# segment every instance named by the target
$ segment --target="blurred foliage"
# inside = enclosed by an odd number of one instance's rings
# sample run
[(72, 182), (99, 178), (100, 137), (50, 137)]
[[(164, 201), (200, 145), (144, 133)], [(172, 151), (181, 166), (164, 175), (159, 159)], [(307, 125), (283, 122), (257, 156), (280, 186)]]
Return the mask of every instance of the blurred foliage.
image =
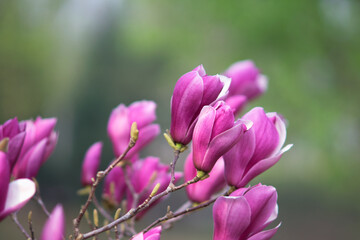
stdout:
[[(107, 120), (112, 108), (123, 102), (127, 104), (140, 99), (155, 100), (158, 104), (158, 119), (163, 131), (170, 125), (169, 103), (174, 85), (179, 76), (202, 63), (209, 74), (221, 73), (233, 62), (244, 59), (253, 59), (262, 71), (270, 79), (268, 92), (249, 106), (261, 105), (268, 111), (277, 111), (284, 115), (289, 122), (287, 142), (295, 144), (294, 148), (286, 154), (277, 166), (256, 180), (278, 186), (280, 195), (284, 195), (284, 208), (289, 210), (295, 195), (305, 201), (311, 194), (322, 206), (326, 200), (325, 213), (339, 204), (349, 204), (359, 217), (360, 211), (357, 203), (360, 199), (357, 183), (359, 182), (360, 104), (360, 75), (358, 70), (360, 63), (360, 2), (355, 0), (305, 0), (299, 1), (277, 0), (237, 0), (217, 1), (213, 0), (181, 1), (151, 0), (73, 0), (61, 1), (39, 0), (30, 1), (2, 0), (0, 7), (0, 122), (17, 115), (20, 119), (33, 118), (38, 115), (58, 117), (59, 143), (56, 151), (41, 171), (39, 177), (41, 185), (51, 193), (47, 198), (71, 202), (75, 191), (79, 186), (79, 171), (82, 158), (88, 146), (98, 140), (103, 140), (105, 144), (103, 160), (112, 159), (112, 150), (106, 135)], [(146, 154), (159, 155), (166, 162), (171, 153), (160, 136), (151, 148), (146, 149)], [(305, 190), (303, 195), (292, 188), (294, 184)], [(64, 186), (55, 190), (50, 186), (59, 184), (60, 180)]]

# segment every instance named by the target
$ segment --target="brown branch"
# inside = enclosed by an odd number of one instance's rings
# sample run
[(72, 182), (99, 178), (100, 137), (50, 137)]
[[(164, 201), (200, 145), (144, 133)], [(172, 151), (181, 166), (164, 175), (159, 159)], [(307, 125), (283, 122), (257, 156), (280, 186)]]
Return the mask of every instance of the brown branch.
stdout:
[(12, 214), (11, 215), (12, 219), (15, 224), (17, 225), (20, 230), (24, 235), (26, 238), (27, 239), (33, 239), (30, 236), (18, 220), (17, 216), (17, 212), (16, 212)]
[(47, 216), (48, 218), (50, 215), (50, 214), (45, 205), (42, 199), (39, 191), (37, 189), (36, 193), (33, 198), (35, 199), (35, 200), (39, 205), (42, 209), (43, 211)]
[(79, 225), (84, 214), (87, 209), (92, 201), (95, 193), (95, 191), (100, 182), (120, 161), (124, 159), (126, 155), (133, 146), (134, 146), (136, 142), (137, 141), (132, 138), (131, 138), (127, 148), (126, 149), (123, 153), (122, 155), (121, 155), (111, 164), (103, 171), (99, 171), (97, 174), (96, 178), (91, 188), (91, 190), (87, 200), (80, 210), (79, 215), (73, 220), (74, 230), (74, 236), (76, 240), (79, 234)]
[(83, 234), (83, 239), (86, 239), (92, 237), (110, 229), (119, 224), (133, 217), (138, 213), (149, 207), (150, 205), (159, 199), (167, 195), (172, 192), (179, 190), (193, 183), (197, 182), (202, 179), (196, 176), (195, 178), (178, 186), (174, 186), (174, 187), (169, 186), (166, 190), (154, 196), (150, 195), (145, 201), (136, 208), (135, 209), (133, 208), (129, 210), (126, 214), (105, 226), (102, 227), (87, 233)]

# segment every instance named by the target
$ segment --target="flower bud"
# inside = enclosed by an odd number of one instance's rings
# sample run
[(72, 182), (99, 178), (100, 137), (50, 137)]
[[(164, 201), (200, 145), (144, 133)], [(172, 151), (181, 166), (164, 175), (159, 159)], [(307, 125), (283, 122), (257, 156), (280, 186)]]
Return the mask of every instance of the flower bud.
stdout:
[(185, 74), (178, 80), (175, 86), (171, 102), (171, 122), (170, 133), (175, 143), (179, 143), (186, 145), (191, 141), (193, 130), (198, 116), (203, 106), (211, 104), (220, 97), (227, 93), (227, 89), (230, 83), (230, 79), (218, 75), (210, 76), (206, 75), (205, 71), (202, 65), (200, 65), (192, 71)]
[[(209, 200), (213, 194), (217, 193), (221, 190), (226, 186), (226, 182), (224, 176), (224, 162), (221, 157), (216, 163), (213, 168), (209, 174), (210, 176), (207, 178), (198, 182), (191, 184), (186, 187), (187, 197), (193, 202), (200, 203)], [(184, 173), (185, 181), (189, 181), (193, 179), (196, 175), (197, 171), (194, 165), (192, 157), (192, 153), (190, 153), (187, 158), (185, 162), (184, 169)]]
[(101, 142), (96, 142), (88, 149), (84, 158), (82, 169), (81, 181), (83, 186), (92, 185), (92, 178), (96, 179), (96, 175), (101, 159), (102, 146), (103, 146)]
[(286, 136), (286, 129), (285, 124), (281, 117), (275, 113), (268, 113), (266, 114), (262, 108), (256, 107), (243, 116), (242, 119), (252, 121), (253, 125), (252, 129), (242, 135), (237, 144), (224, 155), (225, 165), (225, 174), (228, 184), (237, 188), (245, 186), (248, 183), (255, 177), (274, 165), (281, 157), (283, 153), (290, 149), (292, 145), (288, 145), (282, 149)]
[(239, 120), (234, 123), (234, 116), (231, 108), (222, 101), (219, 101), (214, 107), (210, 106), (205, 106), (201, 112), (193, 133), (193, 159), (196, 169), (206, 172), (210, 172), (217, 160), (235, 145), (242, 135), (251, 127), (251, 123), (241, 120)]
[(269, 239), (276, 233), (279, 226), (270, 230), (262, 231), (265, 228), (277, 218), (278, 211), (277, 202), (277, 195), (275, 187), (258, 184), (255, 187), (238, 189), (228, 197), (219, 197), (214, 204), (213, 210), (214, 224), (214, 240), (221, 240), (225, 239), (230, 240), (250, 240)]
[(267, 80), (266, 76), (262, 75), (253, 62), (249, 60), (244, 60), (246, 61), (241, 61), (237, 62), (232, 65), (225, 71), (224, 75), (232, 79), (231, 84), (229, 90), (229, 96), (240, 95), (244, 95), (250, 100), (254, 99), (266, 91), (267, 87)]
[[(128, 107), (122, 104), (121, 104), (113, 110), (110, 116), (107, 128), (108, 134), (113, 145), (114, 153), (116, 157), (120, 156), (127, 148), (131, 137), (131, 127), (134, 122), (136, 122), (138, 131), (138, 135), (137, 140), (135, 145), (128, 153), (126, 157), (129, 159), (135, 155), (143, 148), (147, 145), (159, 134), (160, 130), (159, 125), (155, 124), (151, 124), (156, 118), (155, 112), (156, 106), (155, 102), (149, 101), (139, 101), (133, 103)], [(135, 134), (135, 128), (133, 133)]]
[(65, 217), (63, 208), (61, 204), (58, 204), (54, 209), (45, 224), (43, 228), (41, 236), (41, 240), (62, 240), (64, 235), (65, 229)]

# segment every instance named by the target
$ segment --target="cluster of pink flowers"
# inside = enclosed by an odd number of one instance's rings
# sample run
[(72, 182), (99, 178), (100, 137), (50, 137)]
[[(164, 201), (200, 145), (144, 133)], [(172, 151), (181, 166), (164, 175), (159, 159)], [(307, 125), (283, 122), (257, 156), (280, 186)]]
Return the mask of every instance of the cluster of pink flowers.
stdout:
[[(213, 240), (269, 240), (276, 232), (279, 226), (269, 230), (263, 230), (278, 217), (277, 194), (275, 187), (258, 184), (252, 187), (244, 188), (254, 178), (274, 165), (292, 145), (283, 146), (286, 138), (286, 125), (282, 116), (274, 112), (267, 113), (260, 107), (253, 108), (237, 120), (237, 115), (245, 108), (246, 104), (267, 90), (267, 78), (261, 74), (252, 61), (242, 61), (234, 64), (221, 75), (207, 75), (202, 64), (179, 78), (175, 86), (171, 102), (171, 126), (167, 139), (177, 154), (184, 152), (186, 145), (191, 144), (191, 149), (184, 164), (184, 172), (171, 172), (175, 169), (162, 163), (159, 158), (151, 156), (140, 158), (140, 151), (155, 139), (160, 134), (160, 125), (152, 123), (156, 120), (156, 104), (151, 101), (139, 101), (127, 106), (121, 104), (112, 111), (108, 122), (107, 131), (113, 147), (114, 157), (118, 158), (126, 151), (126, 156), (120, 163), (114, 162), (110, 171), (106, 173), (102, 191), (102, 196), (107, 207), (115, 209), (121, 207), (130, 212), (154, 194), (163, 192), (172, 188), (183, 176), (186, 183), (197, 180), (193, 183), (184, 185), (189, 200), (195, 204), (201, 204), (217, 196), (218, 192), (229, 186), (227, 193), (218, 196), (213, 207), (214, 229)], [(24, 206), (36, 193), (36, 187), (32, 180), (37, 174), (41, 165), (46, 161), (54, 149), (58, 135), (54, 130), (56, 119), (40, 119), (18, 122), (16, 118), (8, 121), (0, 126), (0, 220)], [(82, 164), (81, 182), (84, 187), (91, 187), (103, 172), (99, 172), (103, 143), (97, 141), (87, 151)], [(46, 222), (40, 239), (63, 239), (65, 227), (65, 218), (62, 205), (57, 205)], [(134, 235), (132, 240), (160, 240), (162, 227), (158, 226)], [(153, 206), (160, 202), (168, 194), (163, 194), (135, 215), (135, 221), (139, 219)], [(133, 123), (137, 126), (136, 144), (129, 148)], [(11, 176), (16, 180), (10, 182)]]

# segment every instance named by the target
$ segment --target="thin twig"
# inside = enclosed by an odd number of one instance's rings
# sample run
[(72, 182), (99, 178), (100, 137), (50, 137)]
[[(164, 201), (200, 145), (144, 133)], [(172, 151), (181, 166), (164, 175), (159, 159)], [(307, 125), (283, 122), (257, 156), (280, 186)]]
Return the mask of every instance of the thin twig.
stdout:
[(28, 223), (31, 236), (31, 240), (35, 240), (33, 228), (32, 223), (32, 211), (30, 211), (28, 215)]
[[(128, 172), (125, 165), (124, 169), (123, 167), (124, 173), (124, 177), (126, 185), (130, 192), (132, 196), (132, 204), (131, 208), (136, 208), (137, 204), (138, 206), (139, 199), (139, 195), (136, 191), (134, 187), (131, 182)], [(136, 232), (134, 228), (135, 223), (135, 219), (133, 218), (131, 218), (129, 223), (127, 227), (132, 233)]]
[(36, 191), (36, 193), (33, 198), (35, 199), (35, 200), (39, 205), (42, 209), (43, 211), (47, 216), (48, 218), (50, 215), (50, 214), (45, 205), (42, 199), (39, 191)]
[(122, 155), (121, 155), (111, 164), (103, 171), (99, 171), (97, 174), (96, 178), (91, 188), (91, 190), (87, 200), (80, 210), (79, 215), (73, 220), (74, 228), (74, 235), (75, 239), (78, 237), (79, 233), (79, 225), (83, 216), (89, 205), (92, 201), (95, 193), (96, 188), (99, 184), (102, 179), (122, 160), (124, 159), (126, 155), (133, 146), (135, 145), (136, 141), (131, 138), (127, 148), (126, 149), (123, 153)]
[(129, 210), (126, 214), (112, 222), (107, 225), (90, 232), (83, 234), (83, 239), (86, 239), (99, 234), (112, 228), (120, 223), (121, 223), (131, 218), (137, 214), (138, 213), (149, 207), (152, 203), (165, 196), (172, 192), (179, 190), (193, 183), (197, 182), (202, 179), (196, 176), (195, 178), (178, 186), (174, 186), (174, 187), (169, 186), (167, 189), (160, 193), (154, 196), (150, 196), (141, 204), (136, 208), (135, 209), (133, 208)]
[(12, 214), (11, 215), (13, 221), (18, 227), (24, 235), (26, 238), (27, 239), (31, 239), (30, 235), (27, 232), (18, 220), (17, 216), (17, 212), (16, 212)]
[(171, 171), (171, 178), (169, 186), (173, 187), (174, 186), (175, 178), (175, 169), (177, 161), (179, 158), (180, 154), (180, 150), (174, 150), (174, 157), (173, 161), (170, 165)]

